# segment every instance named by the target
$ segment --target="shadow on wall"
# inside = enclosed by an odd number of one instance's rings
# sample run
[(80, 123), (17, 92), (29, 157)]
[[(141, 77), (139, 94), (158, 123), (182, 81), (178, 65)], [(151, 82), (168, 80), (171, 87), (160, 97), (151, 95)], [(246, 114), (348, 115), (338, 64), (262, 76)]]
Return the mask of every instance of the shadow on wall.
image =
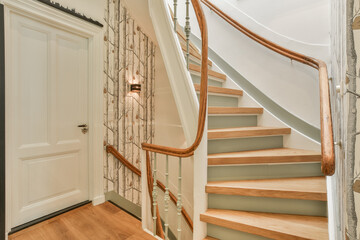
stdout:
[[(154, 136), (154, 120), (155, 114), (154, 109), (155, 77), (155, 45), (137, 24), (129, 14), (128, 10), (118, 1), (107, 0), (105, 12), (105, 24), (104, 47), (105, 51), (104, 68), (104, 143), (113, 145), (124, 157), (139, 169), (141, 168), (140, 156), (141, 152), (141, 142), (147, 142), (152, 143)], [(111, 155), (104, 152), (104, 192), (114, 191), (124, 198), (141, 207), (141, 179), (120, 163)], [(141, 90), (138, 94), (130, 92), (130, 84), (141, 84)]]

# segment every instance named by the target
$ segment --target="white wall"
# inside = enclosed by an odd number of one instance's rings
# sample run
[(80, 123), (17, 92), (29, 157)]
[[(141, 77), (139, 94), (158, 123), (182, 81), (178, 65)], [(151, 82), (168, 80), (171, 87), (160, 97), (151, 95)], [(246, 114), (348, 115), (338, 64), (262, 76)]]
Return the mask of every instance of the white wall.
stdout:
[(293, 0), (289, 1), (279, 0), (259, 0), (255, 1), (251, 0), (224, 0), (232, 4), (235, 8), (239, 9), (263, 25), (269, 28), (273, 31), (293, 39), (313, 44), (329, 44), (330, 23), (330, 16), (329, 12), (330, 8), (330, 0)]
[[(263, 93), (294, 115), (304, 120), (315, 127), (319, 127), (320, 123), (319, 111), (320, 107), (319, 101), (318, 72), (310, 67), (294, 62), (267, 49), (245, 36), (203, 5), (209, 29), (209, 46), (235, 69)], [(249, 29), (282, 46), (298, 52), (330, 62), (329, 41), (329, 17), (328, 0), (322, 1), (323, 5), (315, 10), (304, 12), (304, 9), (312, 8), (315, 4), (310, 1), (302, 1), (292, 12), (303, 12), (309, 21), (322, 22), (311, 26), (298, 24), (290, 21), (285, 21), (284, 17), (278, 16), (280, 9), (284, 10), (296, 6), (289, 3), (295, 1), (271, 1), (264, 7), (256, 1), (256, 5), (246, 1), (237, 1), (233, 0), (233, 4), (245, 5), (249, 14), (253, 14), (256, 16), (249, 16), (229, 3), (230, 0), (211, 0), (214, 4)], [(184, 0), (179, 0), (178, 11), (179, 23), (183, 26), (185, 17)], [(192, 31), (196, 36), (200, 36), (193, 10), (191, 8), (191, 23)], [(304, 39), (294, 39), (294, 31), (300, 36), (314, 35), (306, 41), (314, 41), (306, 44)], [(266, 15), (262, 15), (260, 8), (266, 9)], [(270, 18), (274, 18), (274, 24), (270, 24)], [(269, 25), (261, 25), (260, 19)], [(268, 27), (276, 25), (276, 31)], [(293, 34), (285, 37), (284, 33)], [(320, 30), (323, 26), (326, 30)], [(257, 22), (254, 17), (259, 18)], [(317, 32), (317, 36), (313, 32)]]

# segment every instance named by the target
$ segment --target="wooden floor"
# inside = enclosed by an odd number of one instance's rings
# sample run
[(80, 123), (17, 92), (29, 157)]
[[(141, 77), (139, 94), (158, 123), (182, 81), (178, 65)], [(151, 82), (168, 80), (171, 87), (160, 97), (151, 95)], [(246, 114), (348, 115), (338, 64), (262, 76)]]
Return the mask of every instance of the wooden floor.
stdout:
[(59, 240), (76, 239), (85, 240), (92, 239), (100, 240), (104, 239), (129, 240), (153, 240), (155, 238), (143, 231), (141, 227), (141, 222), (137, 219), (128, 214), (109, 202), (96, 206), (89, 204), (53, 218), (8, 236), (10, 240)]

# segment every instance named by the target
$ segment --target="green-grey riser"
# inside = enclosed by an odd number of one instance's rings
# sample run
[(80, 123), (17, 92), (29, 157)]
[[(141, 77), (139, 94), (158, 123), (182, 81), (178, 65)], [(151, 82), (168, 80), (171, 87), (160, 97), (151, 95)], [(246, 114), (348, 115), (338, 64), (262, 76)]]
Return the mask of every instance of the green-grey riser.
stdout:
[(208, 129), (224, 128), (245, 127), (257, 126), (257, 115), (237, 115), (239, 116), (233, 115), (227, 115), (229, 116), (223, 115), (212, 115), (208, 117)]
[[(208, 106), (219, 107), (238, 107), (239, 99), (237, 96), (228, 95), (230, 96), (214, 95), (208, 94)], [(197, 96), (199, 100), (200, 95), (198, 93)]]
[[(201, 65), (201, 64), (200, 60), (195, 57), (191, 55), (190, 54), (189, 61), (190, 64)], [(186, 55), (184, 52), (184, 56), (186, 60)], [(208, 69), (211, 69), (210, 65), (209, 67), (208, 65)]]
[(266, 136), (264, 137), (260, 137), (240, 138), (222, 139), (218, 139), (208, 140), (208, 153), (210, 154), (217, 153), (234, 152), (250, 150), (270, 149), (273, 148), (283, 148), (283, 136)]
[(207, 224), (207, 235), (222, 240), (272, 240), (267, 238), (243, 232), (238, 231), (231, 229), (211, 224)]
[(266, 212), (271, 213), (294, 214), (298, 215), (321, 216), (327, 216), (327, 202), (322, 201), (291, 199), (260, 197), (230, 195), (212, 194), (208, 194), (208, 208), (216, 209), (220, 209), (239, 210), (245, 211)]
[(238, 180), (261, 179), (288, 178), (293, 177), (308, 177), (323, 176), (321, 169), (321, 163), (295, 163), (291, 164), (266, 164), (244, 165), (236, 165), (214, 166), (208, 166), (208, 181), (225, 181)]
[[(211, 86), (222, 87), (222, 82), (213, 80), (212, 79), (208, 79), (208, 85)], [(191, 73), (192, 79), (194, 84), (200, 84), (200, 77), (196, 75), (192, 74)]]

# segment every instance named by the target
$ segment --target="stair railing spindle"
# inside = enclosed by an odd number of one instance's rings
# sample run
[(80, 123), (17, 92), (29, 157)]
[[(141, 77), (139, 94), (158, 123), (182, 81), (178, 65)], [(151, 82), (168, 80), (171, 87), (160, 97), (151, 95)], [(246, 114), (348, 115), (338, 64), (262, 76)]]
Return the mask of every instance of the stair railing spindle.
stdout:
[(165, 190), (164, 205), (165, 217), (164, 215), (165, 221), (165, 225), (164, 223), (165, 229), (165, 239), (168, 240), (168, 233), (169, 225), (168, 221), (169, 203), (170, 198), (169, 193), (169, 162), (168, 155), (166, 155), (166, 168), (165, 172), (166, 182)]
[(186, 0), (186, 22), (185, 27), (186, 43), (186, 59), (187, 69), (189, 69), (189, 55), (190, 50), (189, 46), (190, 38), (191, 29), (190, 24), (190, 15), (189, 11), (190, 5), (190, 0)]
[(173, 3), (174, 7), (174, 15), (173, 19), (174, 23), (174, 30), (176, 34), (177, 28), (177, 0), (174, 0), (174, 5)]
[(178, 185), (178, 194), (177, 209), (177, 213), (178, 217), (177, 222), (178, 220), (177, 236), (178, 234), (177, 239), (180, 240), (181, 240), (181, 219), (182, 201), (181, 187), (182, 185), (182, 159), (183, 158), (179, 157), (179, 168)]
[(153, 176), (154, 181), (153, 184), (153, 193), (152, 191), (153, 199), (153, 233), (155, 237), (157, 234), (156, 230), (157, 226), (157, 217), (156, 213), (157, 209), (157, 162), (156, 153), (154, 153), (154, 159)]

